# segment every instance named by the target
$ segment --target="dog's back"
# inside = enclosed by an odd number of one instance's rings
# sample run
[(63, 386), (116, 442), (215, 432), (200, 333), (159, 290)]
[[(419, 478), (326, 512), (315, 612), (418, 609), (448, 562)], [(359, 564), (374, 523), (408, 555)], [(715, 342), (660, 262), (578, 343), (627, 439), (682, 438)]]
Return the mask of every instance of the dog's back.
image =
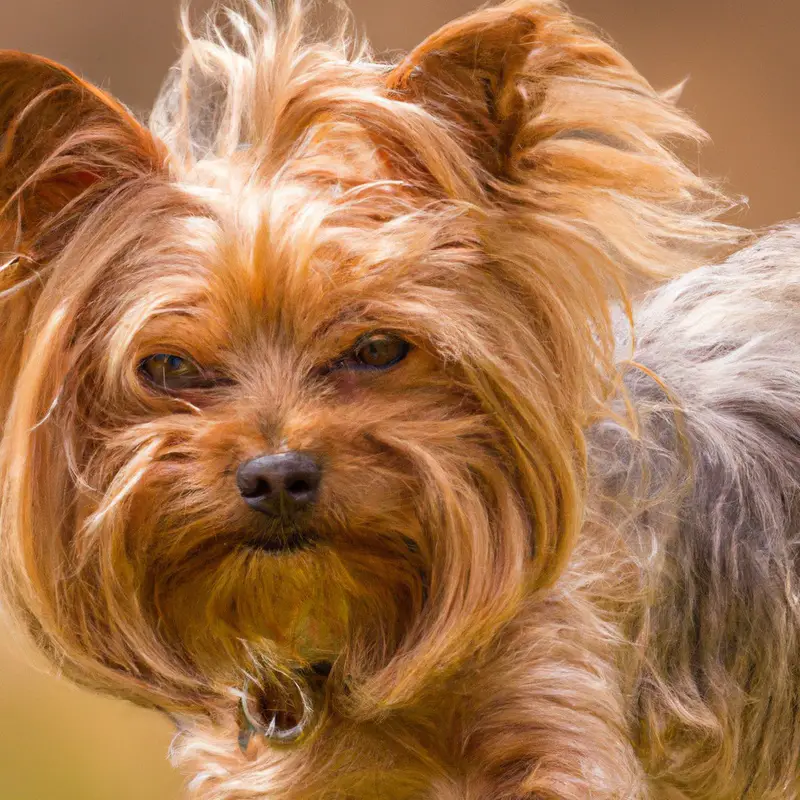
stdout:
[[(631, 431), (611, 421), (598, 427), (594, 439), (593, 464), (606, 496), (615, 496), (633, 521), (630, 530), (631, 551), (642, 568), (647, 611), (636, 617), (631, 635), (641, 646), (632, 712), (647, 733), (640, 745), (650, 763), (648, 772), (692, 797), (796, 798), (800, 742), (800, 598), (797, 563), (800, 525), (800, 227), (790, 227), (770, 235), (720, 265), (699, 269), (657, 291), (636, 313), (636, 340), (627, 385), (640, 427)], [(630, 356), (630, 346), (622, 344), (622, 356)]]

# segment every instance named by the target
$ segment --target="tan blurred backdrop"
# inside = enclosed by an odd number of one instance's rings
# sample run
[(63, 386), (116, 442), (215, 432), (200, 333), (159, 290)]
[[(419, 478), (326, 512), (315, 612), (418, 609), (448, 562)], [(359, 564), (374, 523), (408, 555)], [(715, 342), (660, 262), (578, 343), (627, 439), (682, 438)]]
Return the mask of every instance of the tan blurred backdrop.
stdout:
[[(796, 47), (800, 2), (785, 0), (573, 0), (573, 9), (603, 27), (654, 85), (662, 89), (690, 76), (683, 102), (711, 134), (714, 144), (701, 155), (702, 171), (724, 178), (731, 190), (749, 197), (750, 207), (743, 219), (756, 227), (777, 222), (800, 213), (800, 163), (797, 140), (800, 129), (800, 48)], [(0, 638), (0, 800), (169, 800), (180, 796), (180, 783), (165, 761), (170, 729), (154, 715), (65, 686), (33, 666), (29, 657), (7, 636)], [(0, 0), (0, 47), (36, 52), (63, 62), (108, 89), (137, 111), (145, 113), (176, 50), (177, 0)], [(351, 7), (379, 51), (408, 48), (444, 22), (474, 7), (480, 0), (351, 0)], [(208, 6), (208, 0), (196, 0), (195, 7)]]

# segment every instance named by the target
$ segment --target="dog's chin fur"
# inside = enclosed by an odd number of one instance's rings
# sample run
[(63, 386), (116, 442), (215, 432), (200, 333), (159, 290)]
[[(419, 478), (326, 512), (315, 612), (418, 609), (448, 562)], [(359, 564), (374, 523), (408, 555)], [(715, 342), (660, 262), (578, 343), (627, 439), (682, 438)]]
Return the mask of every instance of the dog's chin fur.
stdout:
[[(180, 724), (174, 752), (201, 798), (427, 798), (441, 800), (797, 797), (800, 756), (800, 618), (796, 564), (800, 462), (800, 240), (788, 229), (718, 267), (698, 269), (742, 239), (742, 232), (715, 221), (728, 203), (674, 154), (680, 141), (701, 141), (702, 133), (605, 41), (551, 0), (514, 0), (451, 23), (395, 64), (378, 63), (342, 29), (314, 39), (302, 3), (219, 9), (200, 35), (187, 26), (185, 50), (145, 128), (116, 102), (55, 63), (17, 53), (0, 53), (0, 580), (6, 604), (63, 673), (81, 683), (167, 712)], [(310, 452), (324, 468), (314, 508), (287, 528), (251, 510), (237, 491), (236, 468), (252, 457), (287, 450)], [(140, 366), (153, 353), (178, 353), (214, 375), (214, 386), (165, 393), (144, 380)], [(390, 331), (412, 344), (407, 358), (387, 370), (330, 369), (370, 331)], [(268, 730), (272, 711), (282, 732), (304, 718), (301, 735), (289, 743)]]

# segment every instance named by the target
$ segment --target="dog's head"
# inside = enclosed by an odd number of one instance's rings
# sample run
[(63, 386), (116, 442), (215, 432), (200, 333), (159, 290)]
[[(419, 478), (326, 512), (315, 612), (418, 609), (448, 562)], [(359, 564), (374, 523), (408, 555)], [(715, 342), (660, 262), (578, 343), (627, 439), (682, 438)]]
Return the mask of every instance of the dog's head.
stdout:
[(686, 269), (731, 235), (714, 221), (719, 197), (675, 157), (669, 144), (700, 133), (613, 49), (551, 1), (515, 0), (446, 26), (395, 66), (377, 64), (339, 39), (307, 40), (301, 6), (222, 13), (206, 36), (191, 37), (146, 129), (121, 106), (59, 65), (21, 54), (0, 55), (0, 493), (1, 573), (5, 596), (49, 655), (75, 679), (167, 709), (211, 705), (253, 670), (265, 679), (330, 664), (355, 714), (409, 701), (421, 685), (490, 640), (527, 592), (554, 581), (569, 557), (583, 515), (583, 428), (601, 408), (614, 382), (610, 307), (634, 288)]

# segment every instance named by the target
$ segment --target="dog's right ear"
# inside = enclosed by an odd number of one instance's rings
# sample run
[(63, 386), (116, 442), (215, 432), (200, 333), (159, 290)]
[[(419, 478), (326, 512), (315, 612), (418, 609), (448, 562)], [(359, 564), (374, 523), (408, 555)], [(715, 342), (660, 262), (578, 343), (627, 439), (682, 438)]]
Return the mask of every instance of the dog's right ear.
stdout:
[[(0, 253), (4, 254), (0, 267), (18, 256), (41, 264), (49, 258), (86, 209), (123, 181), (164, 170), (165, 151), (149, 132), (120, 104), (104, 92), (86, 82), (66, 68), (43, 58), (12, 51), (0, 51)], [(13, 279), (13, 269), (0, 271), (0, 299)]]
[(23, 337), (32, 311), (46, 281), (47, 269), (91, 210), (122, 185), (166, 171), (166, 150), (122, 105), (66, 68), (43, 58), (13, 51), (0, 51), (0, 434), (13, 390), (13, 379), (19, 366)]

